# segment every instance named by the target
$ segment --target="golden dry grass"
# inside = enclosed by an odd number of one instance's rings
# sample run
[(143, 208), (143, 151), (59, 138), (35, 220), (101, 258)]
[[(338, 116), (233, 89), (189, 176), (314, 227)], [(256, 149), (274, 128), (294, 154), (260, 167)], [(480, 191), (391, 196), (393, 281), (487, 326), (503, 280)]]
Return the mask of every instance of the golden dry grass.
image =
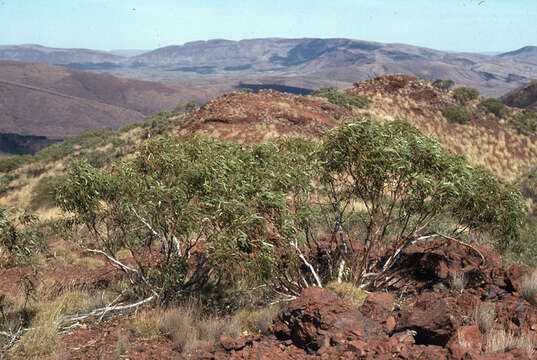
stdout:
[(494, 304), (488, 303), (483, 303), (476, 307), (473, 314), (473, 319), (477, 324), (479, 328), (482, 333), (487, 333), (493, 327), (495, 319), (496, 313), (496, 308)]
[(521, 295), (529, 302), (533, 302), (537, 293), (537, 270), (533, 270), (525, 276), (521, 286)]
[(31, 329), (24, 334), (16, 345), (13, 350), (15, 354), (28, 358), (38, 358), (52, 353), (62, 349), (65, 345), (63, 343), (55, 326), (51, 325), (46, 325)]
[(215, 344), (219, 339), (221, 335), (225, 333), (235, 338), (239, 337), (242, 332), (241, 323), (236, 318), (224, 318), (213, 316), (204, 316), (196, 306), (192, 305), (185, 305), (185, 306), (141, 312), (132, 323), (130, 328), (133, 334), (138, 337), (148, 339), (160, 335), (168, 337), (177, 347), (183, 353), (189, 353), (197, 349), (202, 349), (207, 348)]
[(358, 288), (351, 283), (347, 282), (340, 282), (334, 281), (327, 284), (326, 288), (334, 292), (346, 302), (353, 307), (357, 308), (361, 307), (367, 298), (368, 293), (364, 290)]
[(504, 330), (491, 330), (487, 335), (486, 340), (487, 348), (487, 352), (505, 351), (512, 348), (519, 348), (523, 350), (529, 358), (532, 358), (534, 351), (535, 346), (533, 341), (533, 337), (529, 334), (515, 335), (514, 333)]

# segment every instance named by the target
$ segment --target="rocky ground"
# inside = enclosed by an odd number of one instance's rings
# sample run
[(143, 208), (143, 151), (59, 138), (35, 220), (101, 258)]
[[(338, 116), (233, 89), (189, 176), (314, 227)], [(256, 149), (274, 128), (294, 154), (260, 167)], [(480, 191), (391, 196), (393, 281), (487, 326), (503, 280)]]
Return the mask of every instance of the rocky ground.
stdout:
[[(529, 269), (515, 265), (504, 271), (502, 262), (489, 247), (465, 244), (451, 241), (436, 240), (407, 247), (398, 263), (382, 281), (385, 290), (370, 293), (365, 302), (359, 309), (354, 308), (329, 290), (313, 287), (305, 289), (300, 297), (287, 305), (274, 320), (269, 335), (244, 337), (236, 340), (224, 335), (217, 346), (210, 351), (200, 351), (187, 357), (193, 359), (347, 359), (524, 359), (537, 358), (533, 353), (533, 344), (537, 343), (537, 296), (526, 299), (520, 294), (526, 286), (523, 282)], [(515, 339), (518, 343), (506, 341), (502, 334)]]

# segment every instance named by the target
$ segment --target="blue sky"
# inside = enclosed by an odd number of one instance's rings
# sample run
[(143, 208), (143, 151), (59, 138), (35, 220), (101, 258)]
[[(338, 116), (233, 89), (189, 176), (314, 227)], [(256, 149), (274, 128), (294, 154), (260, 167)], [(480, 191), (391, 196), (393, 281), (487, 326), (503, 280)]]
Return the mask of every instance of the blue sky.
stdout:
[(13, 44), (32, 43), (55, 47), (75, 47), (107, 50), (116, 49), (151, 49), (190, 41), (220, 38), (235, 40), (266, 37), (341, 37), (372, 41), (405, 43), (443, 50), (480, 52), (513, 50), (528, 45), (537, 45), (537, 0), (531, 0), (300, 0), (200, 0), (196, 1), (184, 0), (0, 0), (0, 44)]

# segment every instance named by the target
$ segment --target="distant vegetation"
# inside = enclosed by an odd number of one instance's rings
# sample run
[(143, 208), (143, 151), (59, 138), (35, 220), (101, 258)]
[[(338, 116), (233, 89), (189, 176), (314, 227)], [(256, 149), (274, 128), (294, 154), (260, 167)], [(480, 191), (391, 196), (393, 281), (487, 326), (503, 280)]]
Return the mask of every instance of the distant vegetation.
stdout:
[(466, 104), (469, 101), (477, 99), (479, 96), (479, 92), (477, 89), (468, 87), (459, 87), (453, 91), (453, 95), (456, 100), (462, 105)]
[(442, 113), (445, 118), (450, 122), (461, 124), (467, 124), (470, 120), (470, 114), (468, 110), (463, 106), (452, 105), (445, 107)]
[(537, 113), (529, 111), (525, 111), (516, 115), (511, 121), (514, 127), (522, 134), (526, 135), (530, 135), (534, 134), (537, 130)]
[(492, 98), (491, 98), (484, 100), (481, 104), (481, 106), (483, 106), (487, 112), (494, 114), (495, 116), (499, 118), (503, 118), (504, 117), (507, 110), (507, 109), (506, 105), (501, 102), (500, 100)]
[(315, 90), (311, 95), (314, 96), (323, 97), (333, 104), (344, 107), (349, 109), (353, 106), (357, 107), (362, 108), (366, 107), (370, 101), (369, 99), (353, 94), (349, 94), (342, 91), (339, 91), (332, 87), (326, 87)]
[(455, 85), (455, 82), (453, 80), (445, 79), (437, 79), (431, 84), (434, 86), (440, 89), (448, 91), (446, 90), (448, 90)]

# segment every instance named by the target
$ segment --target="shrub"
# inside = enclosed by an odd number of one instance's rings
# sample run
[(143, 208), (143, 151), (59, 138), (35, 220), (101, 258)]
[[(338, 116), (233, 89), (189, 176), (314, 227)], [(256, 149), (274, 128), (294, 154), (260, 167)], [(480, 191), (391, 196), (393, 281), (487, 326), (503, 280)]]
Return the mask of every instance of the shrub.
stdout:
[[(30, 264), (33, 256), (46, 251), (46, 242), (43, 234), (37, 225), (37, 217), (25, 211), (8, 210), (4, 208), (0, 207), (0, 247), (3, 247), (8, 253), (7, 259), (10, 259), (4, 264), (0, 264), (0, 266), (8, 266), (25, 265)], [(15, 224), (18, 223), (22, 225), (22, 230)]]
[(477, 99), (479, 97), (479, 93), (477, 89), (468, 87), (459, 87), (453, 91), (453, 95), (454, 97), (459, 103), (464, 105), (466, 102)]
[(467, 109), (463, 106), (458, 106), (450, 105), (452, 106), (448, 106), (444, 109), (442, 113), (445, 118), (450, 122), (462, 124), (467, 124), (470, 120), (470, 114)]
[(440, 89), (448, 91), (446, 90), (448, 90), (455, 85), (454, 81), (453, 80), (445, 79), (437, 79), (431, 84), (434, 86)]
[(17, 179), (18, 175), (11, 173), (7, 173), (1, 176), (0, 177), (0, 195), (6, 192), (11, 188), (10, 186), (11, 182)]
[[(423, 135), (408, 123), (394, 122), (384, 125), (366, 122), (348, 124), (330, 132), (322, 144), (320, 157), (324, 166), (321, 180), (327, 189), (335, 217), (335, 230), (348, 215), (345, 210), (349, 203), (361, 201), (366, 210), (362, 219), (365, 229), (360, 238), (351, 240), (356, 244), (347, 244), (343, 241), (341, 251), (353, 260), (349, 265), (353, 283), (372, 283), (363, 279), (364, 274), (375, 272), (368, 256), (378, 248), (388, 248), (389, 257), (382, 269), (388, 269), (395, 260), (395, 254), (414, 239), (419, 238), (435, 219), (448, 214), (452, 217), (453, 234), (459, 234), (468, 230), (484, 230), (491, 231), (500, 238), (498, 246), (507, 244), (518, 236), (523, 214), (523, 205), (516, 190), (505, 186), (490, 172), (467, 165), (464, 158), (444, 151), (436, 141)], [(367, 244), (364, 250), (353, 253), (348, 249), (362, 249), (362, 244)]]
[(511, 120), (511, 122), (516, 129), (517, 129), (519, 133), (530, 136), (537, 130), (537, 113), (529, 111), (525, 111), (515, 115)]
[(173, 115), (174, 114), (178, 114), (184, 112), (188, 112), (194, 110), (197, 106), (197, 105), (196, 101), (192, 100), (191, 100), (184, 104), (178, 105), (172, 110)]
[(350, 109), (353, 105), (359, 108), (363, 108), (369, 104), (370, 100), (359, 96), (355, 94), (349, 94), (342, 91), (339, 91), (332, 87), (324, 87), (316, 90), (311, 94), (312, 96), (323, 97), (327, 99), (330, 103)]
[[(309, 214), (306, 200), (311, 191), (312, 168), (318, 163), (312, 158), (313, 143), (303, 140), (283, 140), (275, 144), (253, 145), (238, 145), (194, 138), (184, 143), (178, 143), (172, 138), (149, 141), (143, 146), (137, 158), (112, 172), (93, 168), (84, 160), (76, 160), (69, 170), (67, 179), (59, 193), (59, 203), (63, 210), (73, 213), (103, 245), (102, 250), (116, 257), (115, 249), (128, 248), (135, 257), (140, 248), (150, 246), (147, 241), (148, 234), (154, 234), (160, 242), (160, 261), (149, 270), (147, 261), (137, 261), (141, 274), (149, 273), (149, 277), (142, 282), (143, 286), (158, 289), (164, 302), (204, 287), (209, 271), (220, 278), (220, 283), (237, 275), (247, 274), (257, 281), (268, 281), (274, 279), (279, 265), (286, 261), (282, 276), (294, 266), (293, 258), (276, 255), (274, 247), (290, 248), (290, 242), (303, 235), (298, 230)], [(106, 228), (107, 238), (95, 229)], [(192, 257), (194, 251), (202, 251), (203, 256)], [(268, 242), (268, 234), (276, 236)]]
[(15, 170), (23, 165), (28, 163), (32, 161), (32, 157), (27, 155), (22, 156), (18, 155), (13, 155), (15, 156), (4, 157), (6, 158), (0, 158), (0, 173), (7, 173), (12, 171)]
[[(382, 273), (396, 261), (396, 254), (408, 244), (426, 233), (434, 221), (448, 217), (449, 233), (456, 235), (476, 231), (486, 231), (496, 235), (497, 245), (504, 248), (517, 239), (524, 209), (518, 192), (506, 186), (488, 171), (468, 166), (463, 157), (445, 152), (438, 143), (407, 123), (397, 122), (382, 125), (371, 122), (353, 122), (329, 132), (321, 144), (302, 139), (285, 139), (265, 144), (235, 144), (194, 137), (182, 143), (173, 138), (157, 138), (143, 144), (135, 158), (110, 170), (97, 169), (80, 159), (72, 163), (58, 197), (60, 207), (73, 215), (74, 221), (86, 226), (94, 244), (100, 244), (100, 249), (116, 260), (120, 249), (129, 249), (137, 271), (129, 273), (139, 295), (157, 292), (163, 302), (179, 301), (196, 293), (215, 292), (242, 283), (267, 285), (281, 293), (298, 295), (302, 287), (321, 284), (337, 277), (353, 283), (374, 286), (382, 279)], [(307, 257), (315, 243), (315, 222), (322, 211), (340, 243), (325, 262), (309, 263)], [(378, 248), (386, 248), (388, 253), (385, 265), (377, 270), (369, 255)], [(356, 231), (357, 236), (346, 240), (345, 231), (351, 229), (360, 223), (364, 231)], [(380, 271), (377, 279), (367, 280), (363, 275)], [(362, 208), (355, 211), (352, 204)]]
[(491, 113), (500, 118), (504, 117), (507, 109), (506, 105), (501, 102), (500, 100), (492, 98), (491, 98), (484, 100), (481, 104), (481, 106), (483, 106), (487, 112)]

